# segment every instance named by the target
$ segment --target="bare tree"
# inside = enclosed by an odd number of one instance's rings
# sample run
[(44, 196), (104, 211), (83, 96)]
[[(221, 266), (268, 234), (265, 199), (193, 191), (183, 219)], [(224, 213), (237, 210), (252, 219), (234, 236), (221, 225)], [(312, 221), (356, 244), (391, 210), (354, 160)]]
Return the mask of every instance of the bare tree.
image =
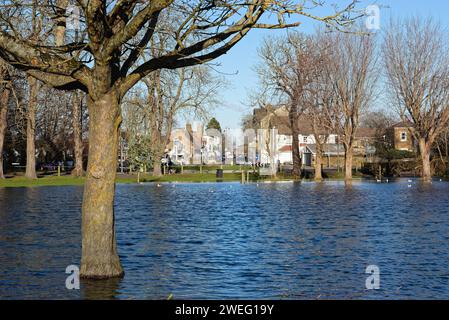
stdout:
[(439, 173), (447, 176), (449, 172), (448, 168), (449, 154), (449, 128), (446, 127), (439, 135), (436, 140), (435, 145), (436, 152), (438, 153), (441, 163), (439, 167), (440, 168), (440, 172)]
[(83, 162), (83, 150), (84, 148), (82, 140), (83, 114), (82, 110), (84, 98), (85, 94), (78, 92), (72, 92), (72, 117), (73, 137), (74, 147), (73, 145), (74, 155), (74, 167), (71, 174), (76, 177), (80, 177), (84, 175)]
[(273, 96), (277, 96), (288, 108), (289, 126), (292, 133), (292, 144), (293, 176), (299, 178), (301, 169), (301, 161), (299, 147), (299, 120), (306, 110), (308, 106), (307, 100), (310, 95), (310, 90), (316, 79), (316, 74), (318, 69), (316, 63), (316, 52), (312, 37), (307, 37), (298, 33), (293, 33), (285, 37), (267, 39), (259, 51), (262, 60), (257, 69), (264, 89), (270, 91)]
[[(72, 121), (73, 133), (75, 166), (72, 171), (72, 176), (79, 177), (83, 176), (84, 172), (83, 167), (83, 156), (82, 129), (82, 107), (85, 94), (77, 90), (72, 93)], [(55, 46), (57, 47), (64, 46), (67, 30), (67, 17), (69, 1), (67, 0), (56, 0), (54, 8), (54, 18), (55, 26), (54, 30)], [(79, 34), (77, 30), (75, 30), (74, 41), (79, 42)]]
[(0, 60), (0, 179), (4, 179), (3, 160), (4, 162), (3, 155), (3, 150), (5, 138), (7, 127), (7, 117), (8, 105), (10, 100), (11, 92), (11, 79), (9, 71), (7, 67), (4, 62)]
[(310, 98), (306, 101), (309, 106), (307, 109), (306, 114), (310, 120), (312, 132), (315, 141), (316, 149), (315, 170), (314, 181), (322, 181), (323, 178), (322, 173), (323, 160), (324, 154), (329, 143), (329, 138), (333, 128), (332, 115), (332, 93), (326, 85), (326, 80), (322, 72), (323, 63), (329, 63), (324, 55), (325, 51), (324, 50), (319, 53), (320, 58), (316, 60), (316, 65), (319, 71), (316, 77), (316, 81), (310, 94)]
[[(113, 1), (99, 0), (77, 0), (81, 12), (80, 33), (88, 35), (86, 39), (69, 42), (62, 46), (51, 45), (48, 41), (40, 44), (29, 40), (26, 25), (19, 29), (15, 27), (14, 20), (19, 16), (28, 15), (27, 10), (30, 1), (20, 1), (2, 0), (3, 4), (14, 8), (2, 10), (0, 22), (0, 57), (32, 76), (56, 88), (71, 90), (79, 89), (86, 92), (90, 119), (89, 134), (89, 162), (83, 202), (82, 229), (82, 255), (80, 271), (82, 277), (99, 278), (123, 276), (123, 272), (116, 249), (113, 208), (118, 147), (119, 127), (122, 119), (120, 107), (124, 95), (141, 80), (156, 70), (165, 69), (174, 69), (206, 63), (226, 53), (240, 41), (252, 28), (281, 28), (298, 26), (299, 23), (287, 24), (284, 19), (285, 15), (297, 14), (321, 21), (336, 28), (345, 28), (354, 18), (353, 12), (357, 1), (350, 1), (349, 5), (325, 17), (314, 16), (307, 8), (320, 6), (324, 3), (313, 0), (296, 2), (288, 0), (213, 1), (169, 0), (152, 1), (124, 0)], [(156, 32), (164, 32), (160, 18), (162, 12), (178, 15), (171, 35), (175, 40), (173, 47), (162, 52), (156, 57), (144, 62), (140, 59), (141, 55), (151, 44), (151, 40)], [(274, 25), (262, 19), (272, 14), (280, 18)], [(50, 6), (46, 1), (32, 0), (42, 8)], [(42, 10), (38, 14), (49, 16), (48, 11)]]
[[(36, 77), (28, 76), (29, 93), (28, 97), (27, 114), (26, 139), (27, 143), (26, 156), (26, 166), (25, 177), (32, 179), (37, 179), (36, 168), (36, 148), (35, 144), (36, 124), (36, 112), (38, 101), (38, 95), (40, 84)], [(44, 21), (44, 13), (39, 11), (45, 7), (39, 7), (38, 1), (33, 1), (31, 5), (31, 32), (27, 39), (32, 45), (36, 46), (39, 42), (39, 36), (42, 30)]]
[(170, 140), (170, 134), (177, 116), (182, 112), (191, 112), (200, 117), (205, 114), (210, 107), (216, 103), (215, 98), (222, 83), (216, 78), (212, 77), (210, 73), (207, 69), (200, 67), (192, 67), (194, 68), (181, 69), (176, 72), (155, 72), (153, 77), (147, 78), (144, 81), (148, 89), (150, 113), (149, 121), (152, 140), (151, 151), (154, 160), (153, 165), (153, 175), (158, 176), (162, 174), (160, 168), (160, 161)]
[(412, 18), (402, 22), (392, 22), (385, 35), (383, 49), (389, 84), (392, 94), (399, 107), (399, 114), (404, 120), (413, 122), (414, 127), (411, 133), (418, 142), (422, 165), (422, 177), (425, 182), (430, 182), (432, 177), (430, 159), (432, 146), (440, 133), (445, 129), (449, 122), (449, 50), (447, 32), (440, 24), (430, 20), (425, 20), (418, 18)]
[(303, 73), (307, 74), (308, 82), (304, 92), (302, 102), (305, 107), (305, 117), (309, 120), (316, 147), (315, 169), (315, 173), (314, 177), (315, 181), (322, 181), (323, 178), (322, 173), (323, 159), (329, 140), (333, 126), (331, 114), (332, 114), (332, 105), (333, 93), (328, 84), (328, 80), (325, 72), (326, 64), (330, 64), (329, 57), (327, 48), (323, 48), (327, 42), (321, 43), (319, 33), (309, 39), (307, 55), (307, 59), (304, 59), (308, 64), (307, 68), (303, 68)]
[[(179, 116), (186, 114), (193, 115), (197, 118), (204, 118), (210, 108), (217, 102), (218, 91), (223, 82), (212, 76), (208, 69), (201, 66), (197, 66), (176, 70), (157, 70), (141, 81), (146, 85), (144, 90), (137, 89), (125, 98), (123, 107), (126, 111), (125, 130), (133, 134), (140, 133), (139, 145), (143, 148), (148, 148), (153, 162), (153, 176), (162, 176), (161, 165), (161, 160), (170, 142), (170, 135), (175, 122)], [(147, 146), (145, 142), (144, 136), (151, 138), (151, 143)]]
[(324, 71), (327, 78), (327, 83), (332, 97), (329, 101), (331, 110), (329, 114), (333, 123), (334, 129), (343, 143), (345, 154), (345, 181), (349, 183), (352, 179), (353, 157), (353, 150), (361, 112), (366, 111), (374, 95), (377, 78), (376, 67), (377, 60), (375, 54), (374, 35), (364, 35), (348, 33), (331, 33), (333, 34), (322, 35), (322, 39), (324, 47), (329, 57), (325, 66)]

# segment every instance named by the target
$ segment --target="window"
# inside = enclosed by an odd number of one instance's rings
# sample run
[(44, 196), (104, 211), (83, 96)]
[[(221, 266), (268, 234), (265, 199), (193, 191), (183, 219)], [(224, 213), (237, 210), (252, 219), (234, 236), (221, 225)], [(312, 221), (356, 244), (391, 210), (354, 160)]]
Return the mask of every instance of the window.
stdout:
[(306, 136), (303, 137), (303, 142), (306, 143), (308, 142), (308, 137)]
[(407, 132), (401, 132), (401, 141), (403, 142), (407, 141)]

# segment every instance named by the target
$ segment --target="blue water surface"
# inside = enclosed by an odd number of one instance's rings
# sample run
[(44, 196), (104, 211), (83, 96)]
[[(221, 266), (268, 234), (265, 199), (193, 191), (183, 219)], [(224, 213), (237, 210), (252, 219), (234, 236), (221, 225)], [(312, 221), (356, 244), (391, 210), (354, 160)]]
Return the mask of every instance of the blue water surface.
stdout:
[[(124, 278), (104, 281), (82, 281), (80, 290), (66, 290), (65, 283), (67, 265), (79, 265), (81, 249), (81, 206), (83, 187), (0, 188), (0, 299), (165, 299), (172, 294), (175, 299), (449, 299), (449, 183), (436, 181), (430, 186), (422, 185), (417, 181), (400, 180), (392, 183), (354, 182), (350, 189), (341, 182), (243, 184), (233, 183), (117, 185), (115, 206), (118, 249), (126, 274)], [(367, 290), (365, 286), (367, 265), (377, 265), (380, 270), (380, 290)]]

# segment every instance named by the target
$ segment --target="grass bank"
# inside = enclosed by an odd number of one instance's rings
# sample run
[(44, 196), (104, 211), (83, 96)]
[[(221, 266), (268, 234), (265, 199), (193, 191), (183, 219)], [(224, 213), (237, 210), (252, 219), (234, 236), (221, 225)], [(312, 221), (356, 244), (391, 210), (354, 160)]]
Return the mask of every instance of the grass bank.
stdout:
[[(0, 187), (22, 187), (45, 186), (58, 186), (79, 185), (83, 185), (85, 181), (85, 178), (77, 178), (69, 176), (44, 176), (37, 179), (28, 179), (22, 176), (16, 176), (14, 177), (10, 177), (6, 179), (0, 179)], [(140, 182), (216, 182), (217, 180), (215, 174), (203, 174), (196, 173), (192, 174), (185, 174), (167, 175), (156, 178), (149, 175), (140, 175)], [(137, 182), (137, 175), (118, 175), (116, 182), (124, 184), (131, 184)], [(230, 173), (228, 174), (224, 174), (222, 181), (240, 181), (242, 175)]]
[[(9, 177), (6, 179), (0, 179), (0, 187), (22, 187), (45, 186), (58, 186), (83, 185), (85, 181), (85, 178), (76, 178), (69, 175), (63, 175), (59, 177), (55, 175), (40, 175), (38, 179), (28, 179), (22, 176), (17, 176)], [(217, 180), (215, 173), (210, 173), (206, 172), (202, 173), (197, 172), (195, 173), (190, 173), (166, 175), (161, 177), (155, 177), (145, 174), (140, 175), (140, 182), (190, 182), (194, 183), (223, 181), (227, 182), (234, 181), (241, 181), (241, 173), (224, 173), (223, 179)], [(280, 174), (276, 178), (268, 177), (260, 177), (256, 174), (255, 176), (251, 171), (250, 178), (251, 181), (291, 181), (292, 177), (288, 175)], [(126, 175), (118, 174), (116, 181), (117, 183), (128, 184), (137, 183), (137, 175)], [(345, 175), (341, 172), (333, 172), (324, 176), (325, 180), (343, 180)], [(358, 180), (364, 177), (358, 173), (359, 174), (354, 174), (354, 180)], [(313, 180), (313, 176), (306, 176), (303, 180), (309, 181)]]

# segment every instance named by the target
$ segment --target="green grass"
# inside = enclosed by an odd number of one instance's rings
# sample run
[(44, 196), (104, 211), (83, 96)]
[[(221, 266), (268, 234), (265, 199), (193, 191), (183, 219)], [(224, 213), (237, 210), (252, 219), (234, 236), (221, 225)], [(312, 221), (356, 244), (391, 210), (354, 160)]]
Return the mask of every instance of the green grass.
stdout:
[[(85, 178), (76, 178), (67, 175), (59, 177), (55, 176), (44, 176), (37, 179), (28, 179), (22, 176), (17, 176), (5, 179), (0, 179), (0, 187), (23, 187), (46, 186), (58, 186), (83, 185), (85, 181)], [(224, 173), (224, 178), (219, 180), (216, 177), (215, 173), (185, 173), (183, 174), (177, 174), (167, 175), (160, 177), (154, 177), (150, 175), (140, 175), (140, 182), (190, 182), (194, 183), (223, 181), (227, 182), (232, 181), (241, 181), (241, 173)], [(250, 181), (288, 181), (293, 180), (291, 176), (279, 174), (276, 178), (268, 177), (259, 177), (251, 172), (250, 177)], [(137, 183), (137, 175), (118, 175), (116, 182), (122, 184), (130, 184)], [(326, 180), (344, 180), (344, 173), (335, 173), (332, 175), (326, 177)], [(357, 174), (353, 176), (355, 180), (362, 178)], [(305, 179), (307, 180), (314, 180), (313, 179)]]
[[(0, 187), (22, 187), (45, 186), (57, 186), (80, 185), (84, 185), (85, 178), (77, 178), (69, 176), (63, 176), (59, 177), (55, 176), (47, 176), (36, 179), (28, 179), (21, 176), (5, 179), (0, 179)], [(147, 175), (140, 175), (140, 182), (216, 182), (217, 180), (214, 174), (202, 174), (197, 173), (193, 174), (186, 174), (166, 175), (158, 178)], [(117, 183), (130, 184), (137, 182), (137, 175), (132, 176), (119, 176), (116, 180)], [(224, 178), (220, 181), (238, 181), (242, 178), (240, 174), (224, 174)]]
[(53, 176), (47, 176), (42, 178), (34, 179), (28, 179), (24, 177), (16, 177), (5, 179), (0, 179), (0, 187), (22, 187), (43, 186), (57, 186), (76, 185), (80, 185), (84, 184), (84, 178), (76, 178), (68, 176), (63, 176), (59, 177)]

